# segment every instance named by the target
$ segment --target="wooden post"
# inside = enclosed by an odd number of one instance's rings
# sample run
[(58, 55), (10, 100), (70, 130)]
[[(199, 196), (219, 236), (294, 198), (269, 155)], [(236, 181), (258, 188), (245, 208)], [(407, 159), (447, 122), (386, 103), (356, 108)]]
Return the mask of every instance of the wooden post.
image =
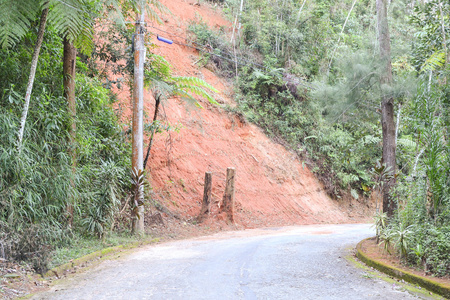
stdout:
[(206, 172), (205, 175), (204, 191), (203, 198), (202, 206), (200, 214), (198, 218), (199, 222), (203, 221), (203, 220), (210, 212), (211, 198), (212, 178), (212, 172)]
[(226, 212), (228, 220), (232, 222), (234, 222), (234, 207), (235, 185), (235, 168), (227, 168), (226, 186), (223, 198), (223, 211)]

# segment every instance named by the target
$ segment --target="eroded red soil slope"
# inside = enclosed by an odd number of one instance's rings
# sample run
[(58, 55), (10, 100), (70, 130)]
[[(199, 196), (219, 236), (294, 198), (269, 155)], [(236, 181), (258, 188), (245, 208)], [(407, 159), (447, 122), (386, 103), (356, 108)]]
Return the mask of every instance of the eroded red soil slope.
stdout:
[[(222, 220), (223, 216), (218, 213), (224, 190), (226, 167), (236, 167), (236, 223), (245, 228), (263, 226), (322, 223), (361, 222), (366, 219), (368, 208), (357, 201), (350, 199), (339, 203), (329, 198), (324, 191), (322, 186), (308, 168), (291, 153), (281, 146), (268, 139), (259, 128), (242, 120), (234, 114), (219, 106), (214, 106), (200, 100), (205, 109), (197, 109), (177, 99), (172, 99), (164, 103), (164, 111), (170, 124), (181, 126), (179, 131), (158, 135), (155, 141), (149, 162), (151, 181), (155, 197), (172, 211), (187, 219), (194, 217), (199, 213), (202, 199), (204, 174), (207, 170), (213, 172), (213, 211), (210, 222), (216, 219)], [(158, 28), (183, 37), (186, 36), (186, 28), (189, 21), (201, 19), (212, 27), (224, 27), (231, 31), (232, 24), (222, 17), (219, 9), (204, 3), (198, 5), (196, 0), (161, 0), (169, 8), (173, 16), (163, 16), (164, 24), (148, 23)], [(205, 68), (200, 68), (196, 63), (199, 53), (191, 48), (175, 44), (169, 45), (155, 40), (159, 47), (153, 51), (162, 55), (172, 64), (175, 74), (202, 78), (221, 91), (216, 97), (223, 105), (233, 105), (230, 95), (233, 88), (224, 80)], [(154, 100), (149, 92), (145, 98), (145, 108), (148, 116), (153, 116)], [(150, 31), (182, 43), (186, 40), (149, 27)], [(129, 99), (122, 102), (129, 105)]]

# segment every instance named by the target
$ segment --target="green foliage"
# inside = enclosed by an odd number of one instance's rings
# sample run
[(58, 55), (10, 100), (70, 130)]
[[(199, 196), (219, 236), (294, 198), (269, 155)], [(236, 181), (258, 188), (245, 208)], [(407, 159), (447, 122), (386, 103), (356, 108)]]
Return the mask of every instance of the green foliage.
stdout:
[[(233, 48), (223, 28), (219, 30), (213, 30), (209, 28), (207, 24), (201, 20), (191, 22), (188, 27), (188, 35), (189, 39), (188, 42), (193, 46), (201, 50), (202, 60), (201, 58), (202, 63), (208, 67), (208, 63), (212, 63), (219, 71), (220, 75), (229, 78), (235, 76), (235, 57), (233, 53)], [(237, 49), (240, 59), (239, 63), (246, 62), (254, 62), (254, 59), (249, 52), (242, 51)]]
[(196, 105), (201, 106), (195, 98), (193, 94), (200, 96), (206, 99), (213, 104), (219, 104), (206, 90), (207, 89), (217, 93), (218, 91), (213, 87), (203, 80), (196, 77), (191, 77), (175, 76), (170, 79), (173, 86), (173, 90), (172, 92), (174, 96), (179, 96), (183, 98), (188, 99), (192, 101), (195, 101)]
[[(450, 271), (450, 230), (449, 226), (439, 227), (429, 223), (423, 223), (415, 226), (414, 230), (410, 230), (404, 238), (407, 243), (403, 246), (405, 247), (410, 244), (415, 245), (415, 247), (410, 249), (403, 249), (404, 257), (411, 263), (424, 267), (426, 271), (430, 271), (439, 276), (446, 276)], [(397, 240), (400, 239), (398, 235)]]
[(393, 235), (391, 231), (387, 228), (383, 229), (385, 230), (382, 230), (379, 236), (379, 240), (383, 243), (385, 252), (391, 254), (390, 250), (393, 243)]
[(450, 240), (448, 235), (450, 203), (449, 198), (449, 157), (447, 137), (447, 129), (450, 121), (448, 117), (449, 113), (448, 101), (445, 95), (445, 88), (437, 82), (440, 75), (431, 77), (427, 74), (423, 74), (419, 79), (419, 84), (416, 95), (404, 107), (405, 120), (400, 130), (402, 137), (397, 140), (400, 147), (399, 157), (401, 162), (401, 167), (397, 181), (397, 185), (393, 196), (400, 200), (397, 216), (389, 221), (389, 226), (386, 230), (392, 237), (393, 244), (402, 257), (411, 263), (417, 265), (438, 276), (444, 276), (450, 274)]
[(419, 265), (421, 265), (423, 262), (424, 257), (425, 253), (423, 246), (421, 244), (417, 244), (415, 248), (411, 248), (414, 254), (417, 258), (416, 264)]
[[(226, 9), (233, 20), (237, 16), (242, 27), (237, 31), (236, 53), (248, 52), (259, 58), (258, 64), (264, 62), (264, 69), (249, 65), (239, 68), (237, 101), (240, 109), (248, 119), (263, 127), (271, 137), (292, 149), (311, 165), (311, 169), (322, 179), (330, 195), (341, 196), (345, 189), (356, 199), (373, 191), (381, 192), (384, 182), (393, 178), (398, 182), (391, 196), (398, 201), (399, 210), (394, 218), (389, 220), (379, 212), (376, 218), (377, 234), (387, 250), (393, 248), (410, 262), (421, 264), (436, 274), (443, 275), (450, 272), (438, 262), (437, 257), (448, 266), (448, 251), (441, 239), (441, 231), (450, 224), (450, 154), (448, 129), (450, 125), (449, 95), (450, 23), (448, 2), (435, 0), (423, 2), (396, 1), (390, 2), (388, 15), (391, 40), (393, 81), (389, 86), (380, 82), (383, 69), (379, 59), (374, 0), (358, 1), (349, 16), (349, 10), (354, 1), (309, 1), (301, 8), (303, 1), (276, 1), (259, 0), (246, 3), (243, 13), (239, 13), (239, 0), (228, 0)], [(395, 172), (386, 168), (381, 161), (381, 147), (380, 98), (387, 95), (392, 96), (398, 117), (397, 140), (397, 166)], [(312, 83), (297, 86), (308, 87), (298, 96), (290, 88), (287, 73)], [(215, 42), (215, 37), (203, 27), (197, 26), (195, 31), (199, 40)], [(433, 230), (440, 234), (427, 234)]]
[(390, 252), (391, 247), (397, 249), (401, 257), (407, 259), (408, 254), (412, 254), (411, 250), (409, 245), (413, 239), (415, 232), (415, 225), (410, 225), (405, 228), (405, 224), (401, 222), (397, 223), (391, 223), (387, 227), (387, 216), (379, 214), (379, 215), (375, 220), (377, 223), (384, 222), (380, 220), (384, 218), (385, 225), (380, 227), (378, 232), (377, 230), (377, 236), (384, 244), (385, 251)]
[(433, 0), (418, 4), (414, 8), (414, 12), (411, 16), (410, 23), (417, 28), (414, 37), (413, 49), (412, 54), (413, 58), (412, 62), (417, 71), (441, 70), (443, 66), (442, 62), (445, 45), (444, 44), (444, 32), (446, 38), (447, 48), (449, 47), (450, 25), (450, 20), (448, 16), (450, 11), (450, 4), (446, 1)]
[(408, 248), (409, 239), (411, 238), (412, 232), (411, 227), (412, 229), (412, 225), (409, 226), (405, 228), (404, 227), (402, 223), (400, 223), (398, 228), (392, 229), (392, 233), (394, 240), (396, 249), (397, 247), (400, 251), (401, 257), (406, 257), (409, 247)]
[[(26, 134), (20, 156), (16, 151), (16, 136), (18, 128), (27, 76), (24, 66), (29, 64), (34, 36), (31, 32), (20, 42), (15, 44), (11, 50), (0, 49), (0, 88), (3, 92), (0, 96), (0, 218), (9, 246), (5, 255), (9, 258), (29, 260), (33, 262), (36, 270), (45, 271), (49, 250), (65, 243), (71, 236), (71, 230), (67, 229), (67, 207), (70, 203), (74, 208), (74, 226), (72, 230), (102, 236), (109, 231), (125, 186), (125, 180), (129, 164), (129, 147), (125, 140), (123, 130), (110, 104), (110, 95), (108, 90), (104, 89), (99, 81), (81, 74), (77, 76), (77, 123), (76, 151), (79, 159), (75, 169), (68, 153), (69, 146), (68, 135), (69, 120), (66, 101), (63, 96), (61, 68), (62, 46), (61, 39), (56, 32), (49, 26), (41, 52), (41, 62), (38, 66), (33, 101), (30, 102), (29, 122), (25, 128)], [(20, 254), (22, 249), (26, 249), (27, 255)]]
[(125, 169), (119, 166), (113, 161), (105, 161), (94, 170), (90, 170), (95, 176), (95, 180), (84, 184), (90, 187), (91, 192), (80, 195), (80, 199), (87, 208), (84, 212), (84, 218), (80, 221), (88, 234), (93, 234), (101, 238), (111, 230), (115, 217), (118, 212), (118, 208), (120, 203), (120, 198), (124, 196), (124, 192), (125, 182), (122, 181), (126, 178)]
[(130, 200), (132, 212), (134, 217), (139, 218), (144, 217), (139, 215), (139, 207), (144, 205), (144, 190), (146, 186), (148, 189), (148, 184), (146, 180), (144, 170), (136, 170), (136, 169), (132, 171), (131, 184), (131, 196)]
[(45, 273), (48, 269), (51, 257), (51, 253), (54, 245), (62, 246), (66, 245), (65, 241), (70, 237), (72, 237), (71, 232), (45, 222), (37, 224), (33, 224), (25, 226), (19, 222), (15, 224), (11, 224), (0, 219), (0, 242), (2, 258), (9, 260), (28, 261), (35, 271), (41, 274)]
[(432, 216), (436, 218), (449, 205), (450, 191), (448, 185), (450, 166), (448, 154), (448, 143), (445, 141), (447, 137), (447, 129), (450, 121), (448, 118), (448, 103), (440, 88), (431, 82), (423, 82), (420, 87), (417, 96), (411, 104), (411, 108), (415, 116), (410, 125), (413, 128), (419, 133), (418, 138), (421, 148), (425, 148), (422, 161), (424, 174), (427, 179), (427, 184), (428, 194), (431, 194)]
[(372, 181), (368, 172), (369, 166), (373, 165), (380, 150), (373, 146), (378, 144), (381, 139), (379, 130), (368, 122), (362, 123), (330, 124), (324, 118), (324, 107), (309, 99), (299, 99), (293, 96), (287, 88), (279, 68), (264, 72), (260, 70), (249, 71), (241, 74), (239, 83), (242, 94), (238, 100), (239, 105), (247, 117), (261, 126), (274, 138), (283, 140), (288, 143), (290, 147), (300, 155), (307, 156), (310, 162), (320, 167), (317, 174), (326, 181), (326, 186), (330, 195), (338, 196), (344, 188), (352, 187), (354, 196), (356, 199), (356, 192), (361, 190), (363, 186), (372, 186)]
[(40, 9), (40, 5), (36, 5), (36, 0), (13, 1), (7, 0), (0, 0), (0, 47), (11, 47), (27, 34), (32, 21), (36, 18), (36, 15)]
[(434, 53), (427, 59), (425, 61), (421, 67), (419, 72), (431, 72), (441, 68), (444, 66), (446, 59), (446, 53), (443, 51), (439, 51)]
[(68, 244), (63, 245), (53, 250), (49, 266), (51, 268), (60, 266), (73, 260), (103, 249), (116, 246), (123, 245), (135, 242), (135, 237), (126, 232), (114, 232), (100, 240), (96, 237), (89, 237), (79, 234), (73, 234)]
[[(48, 22), (57, 33), (71, 41), (83, 53), (90, 54), (94, 47), (93, 41), (95, 20), (107, 9), (122, 26), (126, 17), (132, 10), (137, 12), (141, 2), (140, 0), (125, 0), (127, 1), (116, 0), (24, 0), (19, 1), (13, 0), (0, 0), (0, 47), (10, 47), (23, 38), (27, 33), (36, 17), (44, 8), (49, 8)], [(152, 20), (161, 21), (156, 11), (166, 13), (170, 13), (166, 7), (156, 0), (145, 1), (144, 7), (148, 16)]]
[(374, 222), (374, 225), (376, 229), (376, 235), (378, 239), (385, 228), (386, 228), (388, 219), (387, 214), (379, 211), (378, 210), (373, 218)]
[(0, 29), (0, 47), (11, 47), (28, 33), (30, 27), (38, 14), (45, 8), (49, 8), (50, 12), (48, 18), (48, 22), (53, 26), (55, 31), (63, 36), (67, 37), (70, 41), (75, 42), (76, 46), (84, 53), (88, 53), (92, 50), (93, 44), (92, 39), (93, 35), (94, 5), (95, 1), (91, 0), (67, 0), (63, 1), (55, 0), (24, 0), (19, 2), (10, 0), (1, 0), (0, 5)]
[(195, 99), (194, 95), (196, 95), (204, 98), (213, 104), (218, 104), (216, 100), (208, 93), (208, 90), (217, 93), (218, 91), (212, 86), (203, 80), (196, 77), (173, 76), (169, 63), (162, 57), (158, 55), (151, 54), (149, 67), (145, 71), (144, 84), (157, 95), (159, 95), (164, 101), (173, 96), (177, 96), (194, 103), (198, 106), (202, 107), (199, 102)]

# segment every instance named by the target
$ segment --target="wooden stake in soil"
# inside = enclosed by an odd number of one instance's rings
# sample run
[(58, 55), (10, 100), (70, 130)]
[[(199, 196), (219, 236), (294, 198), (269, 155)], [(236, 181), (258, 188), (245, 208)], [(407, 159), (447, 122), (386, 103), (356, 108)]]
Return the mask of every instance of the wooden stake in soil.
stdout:
[(232, 222), (234, 222), (234, 207), (235, 185), (235, 168), (228, 168), (227, 171), (226, 185), (223, 200), (223, 211), (226, 212), (228, 220)]
[(204, 219), (210, 212), (211, 198), (212, 178), (212, 172), (206, 172), (205, 175), (204, 192), (202, 206), (200, 214), (198, 218), (200, 222), (204, 220)]

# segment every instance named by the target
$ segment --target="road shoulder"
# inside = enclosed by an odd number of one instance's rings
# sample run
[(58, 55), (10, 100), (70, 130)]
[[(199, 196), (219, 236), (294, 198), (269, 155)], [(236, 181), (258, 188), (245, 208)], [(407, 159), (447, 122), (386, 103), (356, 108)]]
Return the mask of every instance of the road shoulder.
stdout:
[(419, 286), (428, 290), (434, 293), (450, 299), (450, 284), (439, 282), (435, 279), (422, 276), (413, 273), (405, 268), (397, 266), (390, 265), (383, 261), (383, 262), (376, 258), (368, 252), (366, 244), (373, 238), (369, 238), (360, 242), (356, 247), (356, 256), (363, 262), (367, 265), (376, 269), (388, 275), (405, 281)]

